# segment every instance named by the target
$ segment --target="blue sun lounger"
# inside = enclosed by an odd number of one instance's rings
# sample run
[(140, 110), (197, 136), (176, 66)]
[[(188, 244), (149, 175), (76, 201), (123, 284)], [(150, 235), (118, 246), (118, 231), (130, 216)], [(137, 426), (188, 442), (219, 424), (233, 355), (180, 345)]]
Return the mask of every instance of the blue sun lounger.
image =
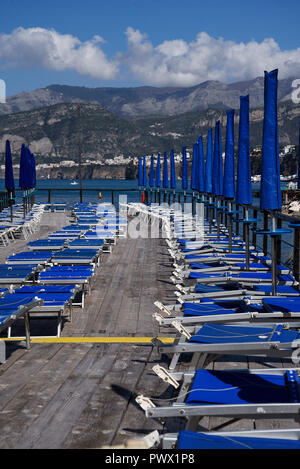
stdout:
[(75, 224), (71, 225), (67, 225), (62, 228), (61, 231), (65, 231), (70, 232), (75, 231), (80, 233), (78, 234), (83, 234), (85, 231), (89, 229), (89, 225), (83, 226), (79, 226)]
[(79, 217), (81, 218), (77, 218), (76, 222), (78, 226), (82, 225), (86, 226), (87, 224), (89, 227), (90, 228), (96, 226), (100, 222), (100, 218), (96, 217)]
[[(8, 302), (1, 303), (6, 298), (0, 298), (0, 332), (2, 332), (7, 329), (11, 327), (16, 321), (20, 317), (24, 317), (25, 326), (26, 342), (26, 348), (29, 349), (30, 347), (30, 335), (29, 318), (28, 314), (32, 308), (40, 306), (42, 304), (42, 300), (35, 298), (30, 298), (27, 302), (23, 301), (21, 305), (15, 305), (7, 303)], [(6, 346), (5, 341), (0, 341), (0, 363), (4, 363), (6, 359)]]
[(40, 251), (30, 251), (28, 252), (26, 251), (15, 254), (12, 255), (7, 258), (6, 263), (11, 264), (17, 265), (20, 264), (26, 265), (27, 264), (37, 264), (37, 265), (49, 263), (51, 259), (52, 255), (52, 251), (49, 251), (44, 250)]
[(183, 430), (178, 433), (167, 433), (160, 436), (160, 447), (165, 450), (169, 449), (188, 450), (202, 449), (209, 450), (218, 450), (251, 449), (255, 450), (262, 449), (270, 450), (275, 449), (289, 450), (296, 449), (300, 449), (300, 430), (296, 428), (292, 429), (266, 430), (240, 431), (199, 432)]
[(52, 259), (53, 264), (64, 264), (79, 265), (77, 264), (86, 265), (99, 265), (100, 259), (99, 255), (100, 253), (100, 249), (67, 249), (69, 248), (54, 253)]
[(100, 227), (97, 227), (97, 228), (86, 232), (83, 238), (91, 241), (96, 239), (97, 240), (99, 239), (104, 240), (103, 252), (110, 252), (112, 251), (111, 246), (116, 244), (116, 234), (111, 231), (107, 230), (100, 229)]
[(22, 264), (18, 265), (10, 264), (0, 264), (0, 284), (21, 284), (34, 278), (33, 276), (37, 269), (37, 264)]
[(253, 324), (263, 324), (274, 323), (274, 321), (284, 321), (294, 327), (300, 327), (300, 298), (288, 297), (290, 298), (280, 298), (281, 302), (276, 298), (264, 298), (251, 301), (247, 298), (243, 299), (228, 299), (214, 300), (206, 299), (202, 302), (198, 303), (192, 303), (186, 302), (182, 304), (183, 314), (177, 314), (178, 309), (162, 305), (159, 301), (154, 303), (163, 313), (167, 314), (167, 318), (159, 314), (154, 314), (153, 316), (161, 326), (173, 325), (174, 321), (178, 322), (183, 325), (189, 325), (215, 323), (226, 323), (245, 322)]
[(68, 247), (68, 249), (93, 249), (97, 250), (101, 250), (103, 246), (105, 241), (102, 239), (93, 239), (79, 238), (69, 242)]
[[(22, 289), (18, 289), (13, 293), (11, 293), (4, 298), (9, 304), (20, 305), (36, 297), (42, 300), (44, 304), (32, 308), (30, 312), (30, 319), (50, 318), (54, 316), (57, 317), (57, 337), (60, 337), (61, 333), (63, 318), (66, 314), (66, 310), (68, 310), (67, 316), (72, 320), (72, 301), (74, 297), (74, 291), (57, 292), (43, 291), (26, 292)], [(1, 298), (0, 300), (0, 309), (1, 307)]]
[(224, 355), (231, 354), (284, 358), (291, 358), (292, 354), (300, 345), (300, 335), (297, 330), (287, 329), (283, 324), (273, 323), (268, 326), (262, 325), (250, 325), (205, 323), (204, 325), (187, 329), (182, 326), (175, 323), (174, 326), (180, 333), (172, 345), (165, 345), (155, 338), (153, 343), (158, 346), (159, 353), (173, 354), (173, 357), (169, 368), (173, 370), (177, 363), (181, 353), (190, 353), (195, 354), (196, 358), (201, 363), (205, 361), (209, 354), (217, 354)]
[[(260, 298), (264, 296), (270, 296), (273, 294), (272, 289), (272, 285), (262, 284), (255, 284), (247, 285), (231, 281), (233, 282), (218, 283), (218, 285), (209, 285), (198, 283), (194, 286), (188, 287), (184, 287), (178, 283), (176, 284), (177, 290), (175, 293), (178, 302), (182, 304), (187, 301), (194, 302), (201, 302), (203, 298), (220, 299), (225, 298), (250, 297), (250, 299), (255, 298)], [(286, 297), (293, 296), (300, 296), (299, 290), (297, 286), (285, 285), (277, 285), (277, 296), (282, 296)]]
[[(83, 296), (87, 288), (88, 292), (90, 289), (90, 282), (92, 277), (94, 273), (94, 267), (90, 266), (80, 265), (57, 265), (46, 269), (39, 273), (37, 281), (38, 284), (47, 285), (81, 285), (82, 294)], [(82, 305), (84, 300), (82, 298)]]
[(76, 239), (79, 235), (77, 231), (75, 233), (74, 231), (70, 232), (62, 230), (58, 230), (48, 235), (48, 239), (64, 242), (68, 242), (70, 240)]
[(172, 405), (159, 407), (146, 401), (143, 396), (138, 396), (136, 400), (144, 408), (147, 417), (156, 418), (184, 417), (187, 419), (186, 430), (192, 430), (197, 426), (201, 418), (215, 416), (226, 417), (232, 417), (236, 419), (292, 419), (297, 421), (300, 409), (299, 378), (299, 368), (256, 370), (214, 370), (198, 369), (194, 371), (170, 373), (160, 367), (153, 369), (170, 384), (177, 388), (181, 387), (179, 391), (179, 396), (184, 395), (185, 399), (179, 397)]
[(72, 300), (72, 306), (79, 306), (84, 307), (84, 294), (79, 301), (75, 301), (77, 297), (80, 292), (78, 285), (70, 283), (72, 284), (63, 284), (55, 285), (57, 284), (43, 285), (42, 284), (36, 285), (24, 285), (19, 288), (14, 290), (15, 293), (22, 293), (26, 294), (28, 293), (37, 295), (40, 293), (49, 293), (53, 294), (60, 293), (65, 293), (72, 294), (71, 298)]
[[(272, 272), (259, 272), (259, 273), (243, 271), (238, 273), (230, 271), (228, 272), (215, 273), (214, 275), (194, 271), (189, 274), (189, 278), (195, 279), (201, 281), (198, 283), (213, 284), (224, 283), (225, 279), (227, 282), (230, 281), (237, 282), (243, 285), (268, 284), (272, 283)], [(278, 285), (288, 285), (290, 286), (297, 285), (297, 283), (293, 276), (284, 274), (285, 275), (277, 275), (277, 281)]]
[[(201, 278), (201, 273), (216, 272), (224, 272), (224, 275), (233, 279), (238, 278), (245, 282), (252, 283), (248, 280), (257, 279), (257, 282), (268, 280), (268, 282), (272, 282), (272, 275), (270, 266), (263, 263), (250, 263), (249, 270), (246, 270), (246, 263), (237, 263), (233, 265), (222, 261), (218, 261), (213, 263), (198, 263), (194, 262), (190, 264), (190, 268), (186, 270), (180, 266), (176, 266), (173, 275), (178, 277), (179, 279), (190, 278)], [(278, 275), (288, 275), (291, 269), (282, 265), (278, 265), (276, 270)]]
[(60, 250), (64, 248), (66, 246), (67, 240), (66, 238), (62, 238), (60, 239), (41, 239), (27, 243), (27, 245), (29, 249), (35, 251), (35, 250), (42, 251), (40, 250), (51, 251)]

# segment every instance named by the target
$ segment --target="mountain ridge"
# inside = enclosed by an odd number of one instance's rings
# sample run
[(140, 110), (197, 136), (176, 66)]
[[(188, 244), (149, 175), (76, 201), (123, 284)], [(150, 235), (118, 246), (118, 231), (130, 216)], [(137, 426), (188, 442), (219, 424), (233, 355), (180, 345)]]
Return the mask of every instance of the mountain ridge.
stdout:
[[(250, 108), (263, 107), (264, 91), (264, 77), (257, 77), (251, 80), (234, 82), (228, 84), (217, 81), (208, 80), (192, 87), (154, 87), (150, 86), (130, 87), (100, 87), (92, 88), (81, 86), (75, 86), (54, 84), (32, 91), (27, 91), (8, 97), (5, 104), (0, 105), (0, 116), (24, 111), (29, 111), (56, 104), (80, 102), (100, 105), (120, 117), (128, 119), (156, 114), (167, 116), (173, 116), (196, 110), (203, 110), (209, 108), (231, 108), (238, 109), (240, 95), (250, 94)], [(293, 78), (286, 78), (278, 81), (278, 102), (291, 100)]]

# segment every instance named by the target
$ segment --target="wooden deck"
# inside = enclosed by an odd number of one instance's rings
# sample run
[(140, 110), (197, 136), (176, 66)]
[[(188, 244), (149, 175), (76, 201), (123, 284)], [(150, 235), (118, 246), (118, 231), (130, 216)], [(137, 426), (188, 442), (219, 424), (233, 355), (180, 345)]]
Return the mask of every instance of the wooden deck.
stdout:
[[(28, 352), (23, 346), (9, 343), (10, 355), (6, 363), (0, 366), (0, 448), (32, 448), (67, 449), (97, 448), (107, 445), (117, 445), (132, 437), (144, 435), (155, 429), (164, 430), (161, 422), (145, 418), (144, 413), (135, 402), (136, 395), (141, 394), (162, 399), (176, 396), (177, 392), (171, 390), (151, 372), (153, 364), (161, 363), (167, 357), (160, 357), (151, 345), (113, 344), (33, 344)], [(174, 289), (168, 278), (172, 269), (164, 239), (119, 239), (111, 254), (102, 254), (101, 265), (93, 279), (91, 294), (87, 297), (84, 310), (75, 307), (72, 321), (64, 324), (62, 336), (90, 337), (95, 336), (171, 336), (169, 329), (159, 330), (152, 318), (154, 310), (153, 301), (159, 300), (167, 304), (175, 301)], [(286, 363), (255, 361), (246, 357), (227, 357), (220, 358), (209, 366), (215, 369), (278, 366), (290, 366)], [(38, 238), (68, 223), (67, 215), (54, 213), (43, 216), (40, 229), (30, 240)], [(245, 421), (231, 422), (227, 429), (270, 428), (278, 427), (278, 421)], [(48, 335), (47, 323), (53, 328), (53, 321), (33, 321), (33, 332)], [(21, 251), (29, 240), (20, 240), (1, 253), (2, 262), (11, 252)], [(203, 419), (202, 423), (210, 429), (223, 427), (225, 418)], [(290, 421), (281, 421), (280, 427), (292, 427), (297, 425)], [(167, 422), (168, 431), (174, 431), (178, 422)], [(181, 366), (188, 366), (183, 362)]]

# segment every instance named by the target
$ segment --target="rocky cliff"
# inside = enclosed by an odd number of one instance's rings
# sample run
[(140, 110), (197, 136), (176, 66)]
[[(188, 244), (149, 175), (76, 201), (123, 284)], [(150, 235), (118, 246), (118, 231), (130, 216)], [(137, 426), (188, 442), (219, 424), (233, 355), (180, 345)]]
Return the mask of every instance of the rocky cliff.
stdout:
[[(214, 127), (216, 120), (220, 120), (222, 124), (222, 131), (223, 151), (225, 147), (226, 109), (209, 109), (181, 114), (177, 116), (151, 116), (127, 120), (117, 116), (96, 104), (86, 104), (64, 103), (30, 111), (0, 116), (0, 150), (3, 156), (6, 138), (11, 141), (13, 157), (15, 163), (19, 162), (21, 143), (29, 145), (36, 158), (37, 163), (59, 163), (63, 160), (79, 162), (80, 156), (82, 163), (89, 163), (84, 170), (87, 174), (98, 174), (109, 171), (119, 171), (110, 166), (106, 169), (95, 164), (98, 160), (104, 164), (106, 160), (120, 155), (129, 156), (139, 156), (160, 153), (174, 149), (175, 153), (181, 153), (183, 145), (190, 150), (200, 134), (204, 136), (204, 146), (208, 128)], [(280, 144), (298, 144), (300, 107), (287, 101), (279, 104), (278, 108), (279, 136)], [(262, 142), (263, 116), (263, 108), (256, 108), (251, 110), (250, 119), (250, 138), (252, 147), (260, 146)], [(237, 109), (235, 117), (235, 139), (237, 147), (239, 114)], [(58, 174), (59, 169), (53, 169), (53, 173)]]

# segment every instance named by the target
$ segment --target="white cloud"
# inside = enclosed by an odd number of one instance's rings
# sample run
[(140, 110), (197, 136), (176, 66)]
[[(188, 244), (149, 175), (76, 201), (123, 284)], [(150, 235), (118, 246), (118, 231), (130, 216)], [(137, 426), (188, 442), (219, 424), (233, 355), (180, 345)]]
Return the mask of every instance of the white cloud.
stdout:
[(225, 82), (250, 79), (263, 75), (264, 70), (279, 68), (279, 78), (300, 77), (300, 48), (292, 50), (282, 50), (273, 38), (268, 38), (260, 42), (253, 40), (246, 43), (238, 43), (220, 38), (215, 38), (204, 32), (198, 33), (195, 40), (188, 42), (179, 38), (162, 42), (155, 47), (145, 34), (128, 26), (126, 32), (128, 48), (127, 53), (117, 53), (113, 59), (108, 58), (101, 48), (105, 40), (98, 34), (85, 42), (70, 34), (61, 34), (53, 29), (47, 29), (38, 27), (26, 28), (19, 27), (8, 34), (0, 34), (0, 67), (35, 68), (42, 68), (60, 71), (71, 70), (80, 74), (103, 80), (122, 79), (120, 70), (126, 74), (128, 78), (141, 83), (159, 86), (192, 86), (208, 80), (217, 80)]
[(154, 47), (144, 34), (139, 31), (129, 27), (126, 32), (128, 43), (128, 53), (119, 56), (119, 60), (126, 66), (136, 79), (149, 84), (160, 86), (192, 86), (207, 80), (217, 80), (225, 82), (250, 79), (263, 75), (264, 71), (279, 68), (279, 77), (284, 78), (290, 76), (300, 76), (300, 49), (282, 51), (274, 39), (268, 38), (259, 43), (253, 40), (247, 43), (237, 43), (220, 38), (216, 39), (201, 31), (194, 41), (188, 42), (181, 39), (170, 41), (165, 41)]
[(68, 34), (61, 34), (56, 31), (37, 27), (27, 29), (19, 27), (10, 34), (0, 34), (0, 61), (4, 67), (11, 66), (22, 68), (41, 67), (58, 71), (67, 70), (73, 70), (80, 74), (88, 75), (94, 78), (105, 79), (113, 79), (118, 72), (118, 67), (116, 63), (107, 59), (106, 56), (99, 46), (104, 40), (99, 36), (95, 36), (89, 41), (82, 42), (77, 38)]

